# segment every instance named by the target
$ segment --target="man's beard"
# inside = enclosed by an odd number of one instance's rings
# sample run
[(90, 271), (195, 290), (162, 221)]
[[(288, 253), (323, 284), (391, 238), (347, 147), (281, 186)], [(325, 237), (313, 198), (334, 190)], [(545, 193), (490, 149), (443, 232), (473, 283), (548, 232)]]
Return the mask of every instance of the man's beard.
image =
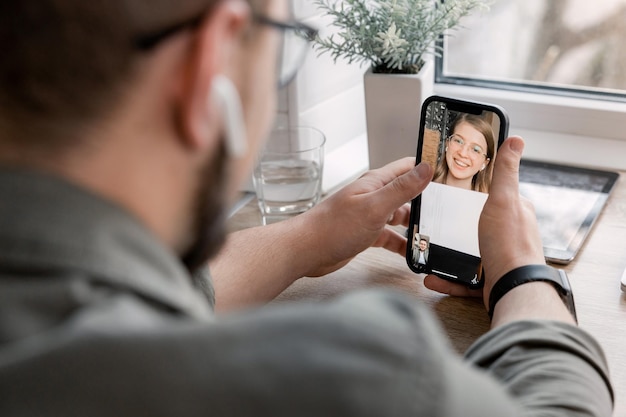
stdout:
[(216, 254), (224, 242), (226, 234), (227, 206), (227, 186), (228, 182), (227, 171), (227, 158), (225, 149), (221, 145), (220, 150), (201, 172), (202, 177), (200, 181), (200, 185), (196, 195), (195, 207), (193, 213), (192, 231), (194, 235), (191, 246), (182, 254), (181, 259), (183, 263), (192, 275), (206, 265), (209, 259)]

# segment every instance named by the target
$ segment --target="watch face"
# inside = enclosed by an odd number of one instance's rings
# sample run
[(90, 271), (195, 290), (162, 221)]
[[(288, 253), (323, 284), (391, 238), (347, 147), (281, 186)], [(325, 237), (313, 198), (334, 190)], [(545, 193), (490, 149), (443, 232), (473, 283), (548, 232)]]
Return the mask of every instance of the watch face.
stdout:
[[(574, 299), (569, 280), (565, 271), (561, 269), (556, 269), (559, 275), (561, 288), (560, 291), (561, 297), (566, 306), (572, 315), (576, 322), (578, 322), (577, 317)], [(560, 285), (556, 281), (555, 282), (556, 285)]]
[(563, 300), (573, 317), (576, 322), (577, 324), (578, 322), (577, 315), (575, 305), (573, 294), (571, 291), (568, 291), (566, 295), (563, 296)]
[(568, 277), (566, 273), (563, 269), (558, 269), (550, 268), (557, 272), (557, 273), (555, 277), (555, 283), (559, 283), (561, 288), (562, 288), (563, 293), (567, 294), (567, 293), (571, 294), (572, 292), (570, 284)]
[(576, 313), (576, 306), (574, 303), (574, 296), (571, 292), (566, 296), (567, 298), (567, 302), (566, 304), (568, 309), (571, 314), (572, 312), (572, 318), (573, 316), (577, 324), (578, 322), (578, 316)]

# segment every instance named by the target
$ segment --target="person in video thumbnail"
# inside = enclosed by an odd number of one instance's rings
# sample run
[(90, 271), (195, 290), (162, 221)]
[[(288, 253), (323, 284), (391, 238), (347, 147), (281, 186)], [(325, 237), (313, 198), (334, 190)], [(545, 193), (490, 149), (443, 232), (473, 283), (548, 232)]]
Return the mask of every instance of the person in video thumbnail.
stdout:
[(436, 182), (470, 190), (488, 193), (491, 181), (492, 169), (490, 162), (493, 160), (495, 152), (495, 143), (493, 130), (490, 124), (479, 116), (462, 113), (455, 120), (451, 130), (452, 134), (447, 138), (444, 153), (440, 159), (435, 172), (433, 181)]
[(414, 251), (413, 256), (413, 260), (415, 265), (426, 265), (428, 261), (429, 250), (428, 247), (428, 238), (419, 234), (415, 234), (415, 239), (417, 248)]

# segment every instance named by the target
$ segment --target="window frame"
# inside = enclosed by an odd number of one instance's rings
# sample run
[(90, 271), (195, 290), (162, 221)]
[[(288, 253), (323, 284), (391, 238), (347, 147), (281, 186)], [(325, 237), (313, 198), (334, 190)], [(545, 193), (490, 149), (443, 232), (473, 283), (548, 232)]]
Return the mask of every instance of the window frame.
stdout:
[[(435, 82), (437, 83), (487, 88), (496, 88), (509, 91), (528, 92), (540, 94), (549, 94), (562, 97), (569, 97), (596, 100), (603, 100), (626, 103), (626, 89), (622, 94), (614, 90), (604, 89), (580, 88), (561, 86), (547, 83), (515, 81), (506, 81), (484, 78), (475, 78), (468, 76), (453, 76), (444, 74), (444, 55), (441, 54), (435, 57)], [(440, 39), (438, 43), (440, 52), (444, 50), (445, 40)]]

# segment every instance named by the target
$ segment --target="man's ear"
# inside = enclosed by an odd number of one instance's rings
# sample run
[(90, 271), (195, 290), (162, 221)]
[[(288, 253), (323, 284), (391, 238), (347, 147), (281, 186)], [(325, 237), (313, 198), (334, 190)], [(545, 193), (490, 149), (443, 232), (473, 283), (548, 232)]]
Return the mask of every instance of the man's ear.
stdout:
[(211, 100), (214, 80), (228, 73), (233, 59), (239, 50), (242, 35), (250, 22), (250, 9), (248, 3), (243, 0), (226, 0), (217, 3), (210, 14), (202, 22), (196, 33), (189, 52), (185, 83), (183, 87), (180, 106), (180, 118), (185, 141), (188, 146), (199, 149), (203, 149), (211, 145), (219, 136), (215, 134), (216, 129), (221, 129), (221, 113), (215, 101)]

